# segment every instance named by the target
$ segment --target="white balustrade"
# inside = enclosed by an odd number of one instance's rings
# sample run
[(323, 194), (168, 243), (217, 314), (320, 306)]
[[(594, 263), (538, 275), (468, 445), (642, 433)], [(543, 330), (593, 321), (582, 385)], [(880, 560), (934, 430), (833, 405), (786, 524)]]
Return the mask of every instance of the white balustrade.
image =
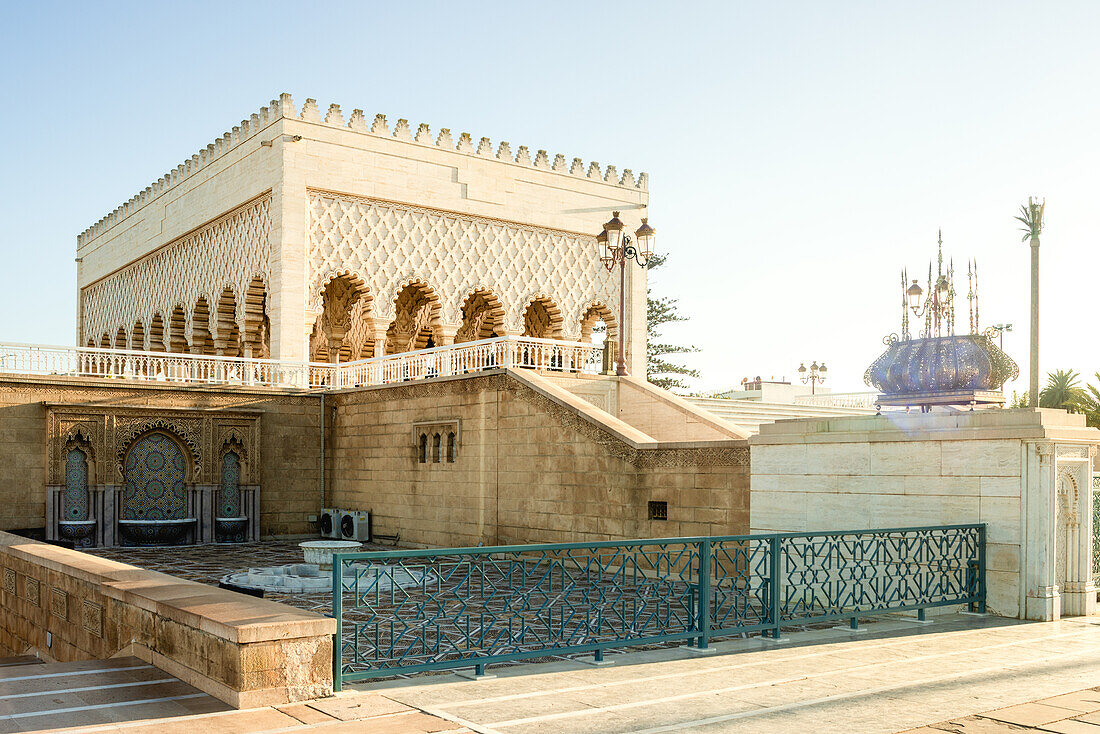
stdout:
[(829, 407), (862, 408), (874, 409), (877, 402), (878, 392), (850, 392), (848, 393), (825, 393), (821, 394), (796, 396), (793, 401), (796, 405), (807, 405)]
[(65, 347), (0, 343), (0, 374), (48, 375), (145, 381), (317, 389), (378, 385), (443, 376), (458, 375), (498, 368), (528, 368), (560, 372), (598, 374), (602, 364), (602, 347), (594, 344), (522, 337), (500, 337), (379, 357), (340, 364), (303, 362), (80, 347)]

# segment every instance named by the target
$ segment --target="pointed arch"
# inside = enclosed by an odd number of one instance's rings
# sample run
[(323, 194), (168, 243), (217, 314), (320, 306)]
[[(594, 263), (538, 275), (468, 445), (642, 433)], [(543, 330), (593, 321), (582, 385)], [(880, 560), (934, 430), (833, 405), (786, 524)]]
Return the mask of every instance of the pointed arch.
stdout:
[(563, 317), (559, 308), (551, 298), (544, 295), (540, 295), (531, 300), (524, 311), (524, 328), (523, 335), (528, 337), (561, 339)]
[(149, 351), (154, 352), (165, 352), (165, 328), (163, 316), (160, 312), (156, 312), (150, 321), (149, 332)]
[(489, 338), (502, 335), (504, 330), (505, 309), (498, 297), (487, 289), (477, 289), (469, 293), (463, 302), (461, 310), (462, 322), (455, 336), (455, 343), (459, 343)]
[(109, 332), (104, 332), (101, 338), (100, 342), (99, 347), (105, 349), (110, 349), (112, 345), (111, 344), (111, 338)]
[(195, 304), (192, 314), (192, 339), (191, 344), (194, 352), (198, 354), (212, 355), (216, 353), (210, 328), (210, 310), (209, 303), (204, 295), (200, 295)]
[(114, 344), (114, 348), (120, 350), (126, 350), (128, 347), (128, 337), (124, 326), (120, 326), (116, 334)]
[(224, 356), (236, 357), (240, 355), (240, 331), (237, 321), (237, 300), (232, 288), (227, 286), (223, 290), (218, 299), (217, 305), (216, 318), (217, 329), (216, 338), (217, 351)]
[(614, 314), (608, 306), (600, 301), (594, 301), (585, 307), (580, 316), (581, 341), (591, 342), (593, 329), (601, 320), (606, 328), (606, 338), (613, 340), (618, 339), (618, 324)]
[(338, 354), (340, 361), (349, 361), (373, 355), (374, 336), (370, 316), (372, 297), (368, 287), (358, 275), (350, 272), (345, 272), (327, 279), (322, 290), (322, 311), (315, 321), (310, 340), (310, 361), (336, 361)]
[(249, 283), (245, 291), (244, 304), (244, 320), (242, 338), (244, 352), (249, 356), (259, 358), (266, 358), (270, 353), (269, 335), (270, 331), (270, 322), (267, 311), (267, 287), (263, 277), (256, 275)]
[(135, 350), (146, 350), (146, 340), (145, 327), (140, 319), (135, 321), (131, 334), (131, 348)]
[(169, 329), (169, 344), (168, 351), (175, 353), (184, 353), (189, 351), (189, 348), (185, 333), (186, 325), (186, 315), (182, 305), (177, 304), (172, 310), (168, 325)]
[(405, 284), (398, 292), (394, 300), (395, 318), (387, 330), (386, 353), (393, 354), (436, 346), (441, 343), (441, 323), (440, 319), (441, 303), (436, 291), (423, 280), (413, 279)]

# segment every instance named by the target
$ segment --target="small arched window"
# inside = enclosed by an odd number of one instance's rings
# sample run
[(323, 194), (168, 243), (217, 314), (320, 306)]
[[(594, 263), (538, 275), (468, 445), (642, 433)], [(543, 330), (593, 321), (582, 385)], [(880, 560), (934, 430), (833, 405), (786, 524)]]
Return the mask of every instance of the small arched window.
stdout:
[(456, 434), (453, 430), (447, 433), (447, 445), (446, 454), (448, 463), (454, 463), (456, 459), (457, 446), (456, 441)]
[(418, 456), (418, 463), (425, 464), (428, 460), (428, 439), (427, 434), (421, 433), (419, 437)]
[(442, 438), (440, 433), (434, 433), (432, 440), (432, 459), (433, 463), (441, 463), (442, 457)]

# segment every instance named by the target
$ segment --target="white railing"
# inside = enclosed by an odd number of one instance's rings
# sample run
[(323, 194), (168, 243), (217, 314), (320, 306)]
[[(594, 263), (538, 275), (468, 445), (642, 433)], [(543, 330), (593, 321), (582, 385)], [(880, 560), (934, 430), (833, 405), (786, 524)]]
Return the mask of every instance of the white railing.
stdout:
[(527, 368), (570, 373), (599, 374), (603, 364), (603, 346), (581, 342), (572, 342), (524, 337), (498, 337), (454, 345), (402, 353), (342, 364), (338, 366), (338, 387), (368, 386), (453, 375), (460, 375), (494, 368)]
[(877, 402), (878, 392), (850, 392), (848, 393), (828, 393), (806, 396), (807, 395), (798, 396), (793, 399), (794, 404), (828, 407), (840, 407), (874, 409)]
[(30, 375), (112, 378), (143, 381), (238, 385), (307, 389), (379, 385), (449, 375), (459, 375), (494, 368), (528, 368), (575, 373), (599, 374), (603, 363), (603, 347), (593, 344), (521, 337), (501, 337), (339, 364), (193, 355), (189, 354), (0, 343), (0, 373)]

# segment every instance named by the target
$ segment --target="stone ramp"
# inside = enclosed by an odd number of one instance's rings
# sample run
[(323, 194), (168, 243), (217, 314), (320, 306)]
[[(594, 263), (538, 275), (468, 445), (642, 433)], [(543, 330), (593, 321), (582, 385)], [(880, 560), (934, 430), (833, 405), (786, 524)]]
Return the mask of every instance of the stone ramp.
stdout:
[(108, 660), (30, 664), (20, 660), (0, 666), (0, 733), (38, 731), (70, 727), (83, 727), (143, 719), (182, 716), (228, 710), (229, 706), (135, 657), (122, 657)]

